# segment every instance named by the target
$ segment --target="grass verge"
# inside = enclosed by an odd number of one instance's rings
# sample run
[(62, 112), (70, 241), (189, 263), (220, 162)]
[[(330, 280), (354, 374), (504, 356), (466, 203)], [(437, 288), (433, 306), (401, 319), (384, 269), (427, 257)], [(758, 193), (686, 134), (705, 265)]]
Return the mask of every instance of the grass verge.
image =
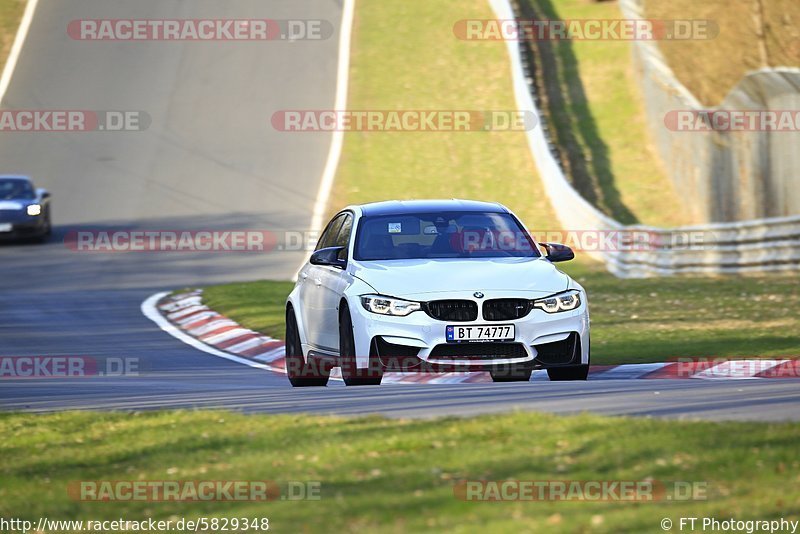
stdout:
[(216, 311), (251, 329), (282, 340), (285, 335), (285, 300), (294, 285), (290, 282), (272, 281), (259, 281), (248, 283), (234, 283), (208, 287), (204, 289), (203, 299), (204, 303)]
[[(664, 172), (649, 138), (639, 86), (633, 67), (630, 42), (610, 40), (572, 40), (550, 41), (531, 41), (530, 46), (535, 65), (535, 79), (543, 114), (550, 127), (550, 135), (560, 151), (562, 166), (573, 185), (589, 202), (606, 214), (626, 224), (640, 223), (657, 226), (677, 226), (693, 222), (688, 212), (683, 210), (674, 186)], [(617, 3), (579, 0), (521, 0), (521, 11), (527, 19), (577, 20), (620, 19)]]
[[(358, 2), (353, 37), (348, 108), (356, 110), (512, 110), (516, 108), (510, 77), (510, 65), (504, 43), (469, 42), (458, 40), (453, 33), (453, 25), (460, 19), (488, 19), (494, 17), (487, 1), (433, 2), (425, 0), (410, 0), (401, 2)], [(471, 198), (504, 203), (538, 228), (558, 229), (522, 132), (423, 132), (347, 132), (329, 209), (335, 211), (347, 204), (399, 198)]]
[[(98, 520), (197, 517), (267, 517), (274, 532), (369, 532), (470, 531), (659, 532), (661, 518), (704, 517), (763, 519), (800, 517), (800, 465), (796, 453), (800, 426), (786, 424), (675, 422), (582, 415), (569, 417), (524, 413), (466, 419), (392, 420), (376, 417), (348, 419), (308, 416), (243, 415), (225, 412), (164, 412), (140, 413), (67, 413), (39, 416), (0, 414), (0, 431), (4, 437), (0, 459), (0, 517)], [(320, 500), (306, 501), (177, 503), (173, 502), (79, 502), (67, 496), (68, 483), (87, 480), (271, 480), (284, 487), (289, 481), (320, 482)], [(644, 502), (468, 502), (455, 498), (453, 486), (461, 480), (652, 480), (667, 482), (683, 481), (707, 484), (707, 500)]]
[(745, 357), (800, 356), (800, 317), (796, 312), (800, 307), (799, 275), (744, 277), (733, 276), (706, 278), (670, 278), (619, 280), (594, 263), (574, 262), (563, 266), (563, 270), (580, 282), (588, 291), (592, 322), (592, 357), (595, 364), (660, 362), (677, 357)]
[[(747, 72), (769, 66), (800, 66), (800, 4), (795, 0), (707, 0), (700, 2), (696, 0), (673, 0), (669, 1), (647, 0), (644, 5), (646, 18), (670, 20), (709, 20), (719, 27), (719, 34), (710, 39), (698, 39), (667, 41), (660, 42), (659, 47), (678, 79), (705, 105), (711, 106), (718, 105)], [(764, 36), (759, 38), (762, 28)]]
[[(645, 279), (620, 281), (593, 263), (577, 262), (562, 268), (587, 288), (592, 316), (592, 360), (594, 364), (611, 364), (661, 362), (678, 357), (749, 357), (800, 356), (800, 302), (797, 276)], [(258, 282), (208, 287), (205, 291), (205, 300), (212, 308), (250, 328), (282, 339), (284, 335), (283, 303), (293, 284), (286, 282)]]
[(26, 0), (0, 0), (0, 71), (1, 71), (13, 43), (17, 29), (26, 5)]

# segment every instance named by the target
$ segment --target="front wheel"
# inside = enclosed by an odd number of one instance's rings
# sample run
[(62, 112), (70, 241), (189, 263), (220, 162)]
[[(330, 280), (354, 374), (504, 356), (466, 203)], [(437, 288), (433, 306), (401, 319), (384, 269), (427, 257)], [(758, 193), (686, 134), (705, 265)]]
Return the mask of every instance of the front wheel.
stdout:
[(588, 379), (589, 365), (579, 365), (581, 366), (554, 368), (548, 369), (547, 370), (550, 381), (584, 381)]
[(49, 212), (44, 215), (45, 219), (45, 226), (41, 233), (34, 238), (35, 242), (40, 243), (46, 243), (50, 238), (52, 234), (52, 226), (50, 220)]
[[(547, 370), (550, 381), (585, 381), (588, 379), (589, 367), (589, 363), (581, 365), (548, 369)], [(577, 358), (580, 354), (580, 344), (576, 343), (575, 352)], [(591, 346), (589, 341), (588, 347)]]
[(329, 378), (330, 371), (323, 362), (314, 359), (308, 363), (304, 361), (296, 318), (291, 306), (286, 309), (286, 368), (289, 381), (293, 387), (303, 387), (326, 386)]
[(383, 368), (378, 358), (370, 354), (368, 367), (364, 369), (357, 368), (356, 361), (356, 353), (352, 321), (347, 304), (343, 302), (340, 308), (339, 333), (341, 369), (343, 380), (347, 386), (374, 385), (380, 385), (383, 377)]
[(532, 368), (523, 366), (511, 366), (489, 371), (493, 382), (526, 382), (531, 380)]

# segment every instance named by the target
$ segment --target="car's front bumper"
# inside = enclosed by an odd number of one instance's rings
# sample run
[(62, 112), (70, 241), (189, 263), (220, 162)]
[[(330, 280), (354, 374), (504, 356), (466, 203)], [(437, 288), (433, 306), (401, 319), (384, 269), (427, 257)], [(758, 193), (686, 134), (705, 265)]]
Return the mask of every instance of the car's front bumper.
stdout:
[(7, 216), (6, 217), (0, 216), (0, 240), (8, 240), (42, 236), (47, 231), (47, 227), (45, 218), (41, 216), (34, 217), (25, 215), (18, 215), (13, 217)]
[[(350, 304), (356, 346), (357, 365), (364, 368), (368, 365), (370, 353), (378, 352), (384, 362), (392, 352), (399, 353), (407, 363), (404, 367), (414, 367), (415, 360), (423, 367), (443, 367), (466, 370), (491, 368), (498, 366), (519, 365), (542, 368), (585, 364), (589, 363), (589, 314), (584, 292), (581, 304), (576, 310), (551, 314), (535, 308), (522, 318), (506, 321), (485, 321), (479, 311), (478, 320), (467, 322), (453, 322), (437, 320), (422, 311), (414, 312), (405, 317), (382, 316), (365, 310), (359, 302)], [(447, 325), (496, 325), (515, 324), (515, 340), (503, 344), (513, 343), (515, 347), (491, 347), (495, 342), (461, 344), (447, 343), (445, 331)], [(475, 301), (479, 306), (485, 300), (496, 298), (520, 298), (519, 294), (486, 294), (482, 301), (471, 297), (447, 295), (448, 297)], [(576, 352), (568, 354), (570, 343), (574, 344)]]

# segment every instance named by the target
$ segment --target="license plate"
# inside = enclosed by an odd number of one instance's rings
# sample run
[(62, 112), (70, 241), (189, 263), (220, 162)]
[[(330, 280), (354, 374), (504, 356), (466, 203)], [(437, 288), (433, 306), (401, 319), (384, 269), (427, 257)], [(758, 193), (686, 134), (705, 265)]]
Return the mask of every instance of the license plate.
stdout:
[(513, 340), (515, 337), (515, 325), (512, 324), (508, 325), (481, 325), (459, 326), (446, 326), (446, 340), (451, 343), (468, 342), (497, 341)]
[(0, 232), (8, 232), (12, 231), (12, 224), (10, 223), (0, 223)]

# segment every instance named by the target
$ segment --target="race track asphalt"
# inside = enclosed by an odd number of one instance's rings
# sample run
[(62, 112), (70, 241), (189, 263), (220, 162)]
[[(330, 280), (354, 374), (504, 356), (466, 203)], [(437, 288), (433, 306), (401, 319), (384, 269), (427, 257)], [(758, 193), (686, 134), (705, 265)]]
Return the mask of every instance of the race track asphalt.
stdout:
[[(240, 0), (234, 2), (159, 0), (121, 1), (41, 0), (2, 107), (6, 109), (139, 110), (150, 116), (150, 127), (140, 132), (0, 133), (0, 172), (28, 174), (53, 193), (55, 234), (48, 244), (0, 244), (0, 356), (82, 356), (96, 359), (135, 358), (142, 369), (138, 376), (0, 380), (0, 409), (42, 411), (69, 409), (146, 409), (168, 407), (233, 408), (247, 411), (357, 414), (377, 412), (402, 418), (505, 412), (516, 408), (569, 413), (587, 410), (603, 413), (683, 418), (770, 420), (800, 420), (800, 388), (791, 380), (702, 381), (698, 380), (614, 380), (580, 383), (394, 385), (350, 389), (333, 382), (328, 388), (292, 390), (284, 377), (203, 354), (168, 335), (140, 313), (140, 303), (154, 292), (238, 280), (291, 278), (304, 255), (303, 251), (261, 253), (80, 253), (65, 247), (64, 237), (73, 230), (151, 229), (168, 230), (255, 230), (281, 233), (308, 229), (331, 137), (323, 133), (286, 134), (272, 129), (269, 116), (278, 109), (324, 109), (333, 107), (341, 1), (328, 0)], [(332, 37), (321, 41), (219, 42), (96, 42), (71, 40), (66, 31), (69, 21), (84, 18), (228, 18), (323, 19), (337, 29)]]

